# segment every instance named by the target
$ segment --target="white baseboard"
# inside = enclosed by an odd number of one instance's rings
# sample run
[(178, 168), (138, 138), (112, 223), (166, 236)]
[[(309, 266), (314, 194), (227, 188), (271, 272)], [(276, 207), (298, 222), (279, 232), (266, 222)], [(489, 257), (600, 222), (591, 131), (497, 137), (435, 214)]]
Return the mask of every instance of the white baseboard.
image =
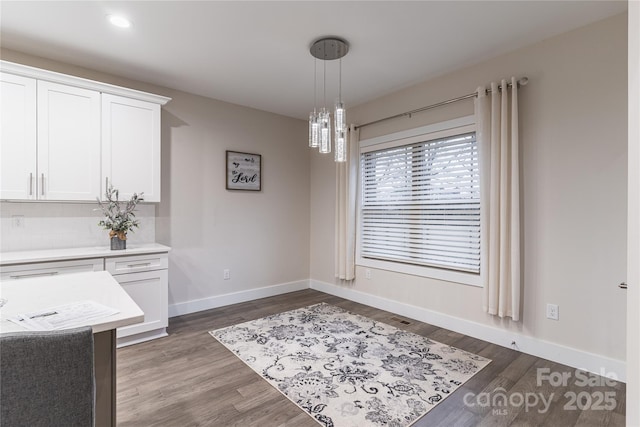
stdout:
[[(614, 359), (513, 332), (448, 315), (431, 310), (320, 281), (312, 280), (301, 280), (231, 293), (169, 305), (169, 317), (173, 317), (243, 302), (311, 288), (323, 292), (397, 314), (489, 342), (579, 369), (601, 375), (614, 374), (619, 381), (626, 382), (626, 361)], [(516, 347), (510, 345), (515, 341)]]
[[(333, 295), (404, 316), (502, 346), (515, 349), (525, 353), (600, 375), (614, 375), (619, 381), (626, 382), (626, 365), (625, 361), (610, 358), (517, 333), (512, 332), (419, 307), (320, 281), (310, 280), (310, 288)], [(515, 348), (510, 345), (513, 341), (517, 342)]]
[(236, 292), (195, 300), (172, 304), (169, 305), (168, 312), (169, 317), (173, 317), (234, 304), (258, 299), (282, 294), (306, 289), (310, 288), (308, 279), (299, 281), (291, 282)]
[(128, 346), (148, 341), (168, 336), (168, 333), (166, 332), (166, 328), (161, 328), (154, 330), (132, 335), (117, 338), (117, 348), (125, 347)]

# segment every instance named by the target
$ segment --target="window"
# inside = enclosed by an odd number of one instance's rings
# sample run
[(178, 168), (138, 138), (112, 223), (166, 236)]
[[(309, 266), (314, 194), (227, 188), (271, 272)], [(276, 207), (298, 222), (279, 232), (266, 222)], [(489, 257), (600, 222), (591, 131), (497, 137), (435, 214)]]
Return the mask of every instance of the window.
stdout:
[[(480, 262), (480, 184), (477, 143), (473, 126), (457, 126), (442, 131), (426, 133), (413, 131), (420, 134), (394, 140), (391, 135), (384, 141), (363, 141), (360, 160), (361, 178), (359, 251), (360, 264), (380, 267), (370, 262), (381, 262), (385, 264), (382, 268), (416, 273), (415, 267), (428, 268), (417, 274), (447, 279), (447, 270), (477, 277), (470, 280), (460, 280), (461, 274), (452, 280), (472, 284), (479, 284)], [(444, 276), (433, 272), (436, 268), (445, 271)]]

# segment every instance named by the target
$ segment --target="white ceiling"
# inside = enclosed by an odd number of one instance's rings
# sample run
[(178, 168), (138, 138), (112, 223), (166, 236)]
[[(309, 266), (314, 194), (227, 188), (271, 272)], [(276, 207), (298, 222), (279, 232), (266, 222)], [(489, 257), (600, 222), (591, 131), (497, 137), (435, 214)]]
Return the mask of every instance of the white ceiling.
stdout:
[[(313, 105), (313, 59), (309, 52), (310, 43), (321, 36), (332, 35), (347, 39), (351, 51), (342, 61), (343, 99), (348, 107), (356, 105), (402, 88), (622, 12), (627, 8), (625, 1), (281, 1), (81, 1), (57, 2), (2, 1), (0, 5), (0, 34), (2, 46), (19, 51), (293, 117), (306, 118)], [(327, 63), (327, 104), (333, 104), (336, 94), (337, 60)], [(134, 23), (129, 30), (112, 27), (104, 17), (109, 14), (123, 14)]]

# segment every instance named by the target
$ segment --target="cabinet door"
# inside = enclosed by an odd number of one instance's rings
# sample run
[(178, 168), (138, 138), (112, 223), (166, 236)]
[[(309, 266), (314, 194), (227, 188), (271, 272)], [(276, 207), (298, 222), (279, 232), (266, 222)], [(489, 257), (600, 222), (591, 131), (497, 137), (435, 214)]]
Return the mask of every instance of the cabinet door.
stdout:
[(38, 155), (38, 168), (37, 185), (38, 200), (93, 200), (100, 195), (100, 96), (99, 92), (38, 80)]
[(164, 332), (164, 328), (168, 327), (168, 270), (157, 270), (148, 272), (132, 273), (113, 276), (128, 294), (144, 312), (144, 322), (128, 326), (122, 327), (117, 329), (117, 337), (120, 338), (152, 331), (160, 329)]
[(119, 190), (120, 200), (126, 200), (134, 193), (144, 192), (144, 201), (155, 202), (160, 202), (160, 105), (113, 95), (102, 94), (102, 170), (103, 176), (102, 185), (111, 184)]
[(24, 200), (35, 199), (36, 157), (36, 80), (4, 73), (0, 73), (0, 199), (7, 199)]

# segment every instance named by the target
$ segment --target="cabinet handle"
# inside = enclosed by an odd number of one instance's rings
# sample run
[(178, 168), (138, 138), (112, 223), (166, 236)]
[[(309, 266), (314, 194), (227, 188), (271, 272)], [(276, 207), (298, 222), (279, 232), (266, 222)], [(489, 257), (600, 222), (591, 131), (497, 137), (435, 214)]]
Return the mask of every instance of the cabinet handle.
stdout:
[(622, 289), (627, 289), (628, 287), (627, 283), (626, 282), (622, 282), (617, 286)]
[(33, 194), (33, 173), (30, 173), (29, 182), (29, 196), (32, 196)]
[(107, 192), (108, 188), (108, 177), (106, 177), (105, 180), (105, 193)]
[(41, 175), (41, 185), (42, 183), (41, 190), (41, 195), (44, 196), (45, 194), (45, 177), (43, 172)]
[(53, 272), (34, 273), (30, 274), (18, 275), (9, 276), (11, 280), (12, 279), (18, 279), (34, 277), (45, 276), (53, 276), (59, 274), (59, 272), (55, 271)]
[(151, 264), (151, 262), (146, 262), (146, 263), (128, 264), (127, 267), (132, 268), (139, 267), (143, 267), (150, 266)]

